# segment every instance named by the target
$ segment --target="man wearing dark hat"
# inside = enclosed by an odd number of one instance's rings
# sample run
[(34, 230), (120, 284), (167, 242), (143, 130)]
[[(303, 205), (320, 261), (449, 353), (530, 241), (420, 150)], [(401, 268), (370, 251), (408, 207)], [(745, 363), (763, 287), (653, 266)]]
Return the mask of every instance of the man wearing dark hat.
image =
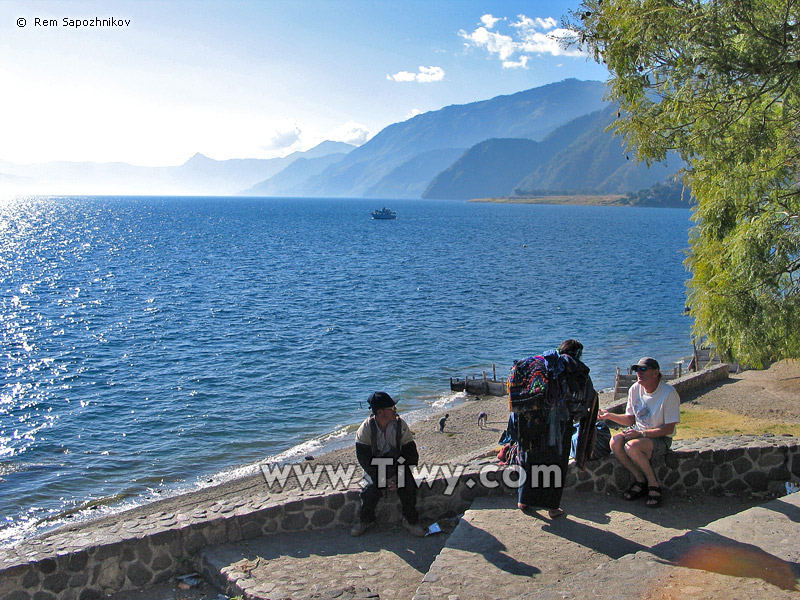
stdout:
[(354, 538), (361, 535), (376, 523), (376, 508), (381, 496), (388, 490), (396, 490), (401, 503), (404, 527), (415, 536), (421, 537), (425, 535), (425, 529), (418, 524), (418, 513), (416, 508), (417, 486), (409, 466), (418, 464), (418, 453), (413, 434), (405, 421), (397, 415), (395, 400), (387, 392), (378, 391), (370, 395), (367, 402), (373, 414), (363, 422), (356, 433), (356, 457), (370, 480), (360, 495), (361, 503), (359, 521), (350, 531)]
[(616, 414), (603, 410), (598, 411), (598, 418), (612, 421), (626, 427), (624, 431), (614, 436), (611, 441), (611, 448), (618, 460), (634, 476), (634, 482), (622, 495), (627, 501), (647, 496), (646, 504), (650, 507), (660, 507), (663, 492), (649, 461), (655, 456), (661, 456), (670, 448), (676, 425), (680, 420), (680, 398), (674, 387), (662, 381), (659, 363), (652, 357), (644, 357), (636, 364), (631, 366), (631, 370), (637, 374), (637, 381), (629, 390), (625, 414)]

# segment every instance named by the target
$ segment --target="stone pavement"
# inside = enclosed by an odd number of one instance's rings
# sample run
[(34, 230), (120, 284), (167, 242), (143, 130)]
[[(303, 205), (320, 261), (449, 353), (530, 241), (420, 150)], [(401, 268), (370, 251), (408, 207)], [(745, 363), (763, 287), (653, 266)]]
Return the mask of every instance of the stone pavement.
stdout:
[(566, 491), (563, 505), (570, 515), (557, 520), (527, 516), (516, 510), (514, 496), (478, 497), (448, 538), (444, 533), (418, 540), (403, 530), (372, 530), (360, 538), (350, 538), (346, 528), (268, 536), (206, 550), (203, 559), (205, 575), (216, 580), (229, 596), (243, 595), (246, 599), (379, 598), (384, 600), (473, 599), (508, 598), (566, 580), (573, 575), (605, 565), (623, 556), (644, 551), (726, 515), (745, 510), (759, 501), (747, 498), (675, 497), (655, 511), (639, 503), (628, 503), (615, 496)]
[(372, 530), (359, 538), (351, 538), (346, 528), (313, 532), (301, 532), (285, 536), (270, 536), (212, 549), (203, 554), (204, 575), (233, 596), (245, 592), (248, 598), (289, 598), (293, 599), (347, 597), (348, 592), (359, 598), (410, 599), (430, 566), (432, 559), (443, 547), (447, 539), (446, 535), (429, 536), (423, 539), (413, 537), (404, 530)]
[[(575, 588), (567, 587), (574, 595), (562, 596), (563, 582), (569, 582), (577, 574), (616, 564), (618, 559), (631, 554), (644, 552), (705, 523), (700, 514), (710, 514), (714, 501), (718, 500), (717, 515), (724, 511), (721, 500), (710, 497), (691, 499), (674, 498), (659, 509), (646, 508), (643, 504), (626, 502), (614, 496), (591, 496), (565, 493), (563, 506), (571, 512), (566, 518), (550, 520), (544, 510), (532, 518), (515, 509), (515, 498), (478, 498), (431, 567), (417, 591), (414, 600), (469, 598), (477, 600), (506, 599), (543, 588), (556, 590), (546, 598), (592, 597), (597, 593), (591, 577), (584, 578)], [(624, 586), (614, 587), (608, 598), (639, 597), (641, 586), (627, 579)]]
[(704, 598), (735, 598), (745, 600), (800, 598), (800, 493), (795, 493), (717, 521), (679, 537), (553, 584), (518, 596), (515, 600), (561, 600), (588, 597), (612, 599), (623, 597), (635, 597), (651, 599)]

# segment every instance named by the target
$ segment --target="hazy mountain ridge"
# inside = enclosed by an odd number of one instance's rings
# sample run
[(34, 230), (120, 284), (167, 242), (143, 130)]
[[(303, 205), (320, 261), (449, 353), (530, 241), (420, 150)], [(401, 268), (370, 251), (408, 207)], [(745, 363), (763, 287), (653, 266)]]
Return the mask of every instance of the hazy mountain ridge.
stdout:
[(616, 117), (617, 107), (609, 104), (604, 109), (579, 117), (555, 130), (541, 142), (514, 139), (488, 140), (469, 149), (459, 160), (437, 176), (422, 196), (426, 198), (466, 199), (488, 197), (536, 195), (549, 192), (574, 193), (623, 194), (663, 182), (680, 168), (681, 162), (673, 155), (666, 164), (657, 164), (650, 167), (636, 161), (625, 151), (624, 142), (607, 129)]
[(606, 129), (615, 121), (618, 107), (610, 104), (605, 109), (580, 119), (581, 133), (575, 136), (574, 124), (570, 124), (571, 131), (565, 138), (574, 135), (572, 142), (553, 153), (549, 159), (530, 173), (515, 186), (514, 193), (521, 195), (531, 194), (541, 190), (586, 191), (603, 194), (622, 194), (648, 187), (666, 180), (680, 169), (682, 163), (676, 155), (671, 155), (665, 163), (656, 163), (650, 167), (636, 160), (632, 152), (626, 150), (623, 140)]
[(435, 176), (422, 194), (422, 198), (455, 199), (464, 199), (512, 195), (514, 183), (519, 181), (545, 160), (548, 152), (548, 144), (527, 139), (489, 139), (472, 147), (444, 171)]
[(342, 160), (346, 153), (334, 153), (314, 158), (300, 157), (272, 177), (255, 185), (250, 188), (239, 193), (239, 195), (252, 196), (282, 196), (289, 197), (302, 196), (303, 185), (309, 177), (320, 173), (330, 165)]
[[(558, 127), (585, 113), (600, 109), (603, 105), (604, 84), (596, 81), (567, 80), (508, 95), (463, 105), (454, 105), (419, 115), (408, 120), (388, 126), (369, 141), (352, 152), (344, 159), (308, 181), (307, 196), (361, 197), (383, 180), (393, 171), (417, 155), (434, 150), (461, 148), (465, 150), (487, 139), (506, 137), (541, 139)], [(394, 182), (393, 186), (405, 186), (407, 182)]]
[(327, 141), (305, 152), (296, 152), (285, 157), (270, 159), (233, 159), (218, 161), (197, 153), (180, 166), (158, 167), (137, 166), (117, 162), (105, 163), (60, 161), (27, 165), (17, 165), (0, 160), (0, 192), (16, 194), (126, 194), (137, 195), (156, 194), (179, 195), (231, 195), (275, 175), (300, 158), (320, 158), (337, 152), (342, 157), (356, 146), (339, 142)]
[(365, 191), (364, 197), (389, 198), (420, 198), (432, 179), (442, 170), (446, 168), (463, 154), (463, 149), (438, 149), (419, 154), (394, 169), (373, 186)]
[(510, 95), (462, 105), (452, 105), (388, 126), (360, 147), (328, 141), (306, 152), (296, 152), (284, 158), (215, 160), (198, 153), (179, 167), (140, 167), (122, 163), (59, 162), (22, 166), (0, 161), (0, 193), (230, 195), (308, 197), (444, 198), (465, 199), (494, 196), (529, 195), (547, 191), (626, 194), (664, 181), (681, 166), (676, 159), (649, 169), (627, 156), (621, 139), (606, 130), (618, 110), (603, 100), (604, 83), (570, 79)]

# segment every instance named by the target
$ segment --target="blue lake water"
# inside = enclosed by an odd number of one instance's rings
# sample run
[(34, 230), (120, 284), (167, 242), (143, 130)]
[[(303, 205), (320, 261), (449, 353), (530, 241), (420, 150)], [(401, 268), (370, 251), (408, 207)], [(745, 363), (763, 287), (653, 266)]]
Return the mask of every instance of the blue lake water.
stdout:
[[(337, 439), (366, 416), (365, 398), (379, 388), (398, 398), (403, 412), (459, 401), (449, 391), (449, 378), (496, 368), (505, 377), (513, 360), (553, 347), (569, 336), (585, 343), (584, 358), (599, 389), (613, 385), (614, 370), (651, 354), (666, 368), (691, 352), (690, 321), (684, 316), (686, 271), (682, 264), (690, 227), (689, 210), (487, 204), (456, 201), (205, 198), (124, 198), (38, 197), (2, 201), (0, 211), (0, 543), (7, 543), (92, 502), (143, 501), (177, 489), (191, 488), (234, 467), (282, 454), (312, 451), (332, 431)], [(372, 221), (369, 212), (386, 204), (398, 212), (397, 221)]]

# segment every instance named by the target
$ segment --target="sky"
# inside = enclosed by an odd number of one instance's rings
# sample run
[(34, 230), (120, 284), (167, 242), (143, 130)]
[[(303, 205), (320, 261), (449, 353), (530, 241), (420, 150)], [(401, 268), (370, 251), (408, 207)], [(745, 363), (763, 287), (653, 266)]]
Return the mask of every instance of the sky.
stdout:
[[(514, 93), (569, 78), (606, 81), (608, 71), (574, 49), (566, 52), (557, 42), (563, 17), (579, 6), (579, 0), (184, 0), (88, 1), (0, 0), (0, 161), (27, 164), (55, 161), (125, 162), (142, 166), (180, 165), (198, 152), (215, 159), (271, 158), (309, 149), (328, 139), (360, 145), (387, 126), (425, 112)], [(106, 20), (105, 24), (90, 26), (91, 20)]]

